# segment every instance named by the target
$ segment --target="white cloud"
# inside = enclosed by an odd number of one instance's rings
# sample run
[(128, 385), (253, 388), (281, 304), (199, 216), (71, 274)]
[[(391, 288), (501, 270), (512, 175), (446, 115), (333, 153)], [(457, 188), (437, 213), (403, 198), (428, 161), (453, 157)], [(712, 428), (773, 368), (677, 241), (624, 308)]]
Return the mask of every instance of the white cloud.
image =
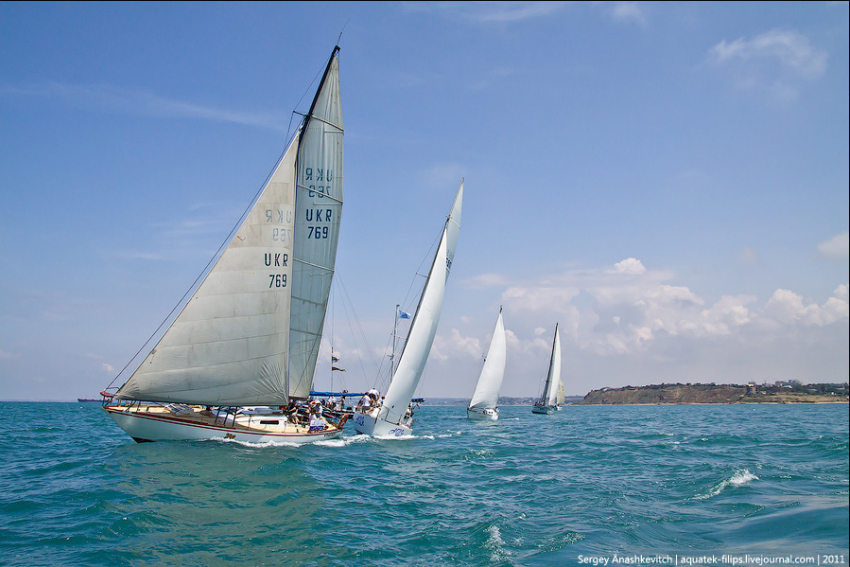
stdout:
[(812, 46), (807, 37), (795, 31), (783, 30), (770, 30), (751, 39), (740, 38), (730, 42), (723, 40), (710, 50), (710, 59), (718, 65), (728, 68), (733, 72), (736, 86), (741, 90), (767, 93), (779, 100), (794, 100), (805, 82), (817, 79), (825, 73), (828, 57), (827, 53)]
[(646, 269), (640, 261), (634, 258), (629, 258), (614, 265), (613, 273), (620, 273), (634, 275), (639, 275), (645, 273)]
[(802, 297), (788, 290), (777, 290), (762, 309), (758, 305), (758, 297), (751, 295), (725, 295), (710, 304), (686, 286), (670, 284), (675, 274), (659, 270), (649, 270), (637, 258), (628, 258), (610, 267), (594, 270), (575, 270), (551, 277), (542, 283), (510, 285), (500, 298), (515, 329), (524, 329), (536, 341), (546, 337), (548, 327), (539, 327), (543, 316), (551, 316), (552, 322), (560, 322), (564, 339), (600, 356), (631, 354), (652, 351), (656, 343), (669, 340), (690, 341), (727, 338), (744, 342), (749, 335), (763, 336), (779, 332), (784, 325), (825, 326), (848, 318), (847, 285), (841, 285), (823, 305), (805, 304)]
[(748, 61), (753, 60), (773, 60), (807, 78), (817, 78), (824, 74), (826, 68), (827, 54), (812, 47), (806, 37), (794, 31), (773, 30), (755, 37), (751, 40), (740, 38), (729, 43), (724, 40), (712, 48), (712, 53), (720, 63), (738, 60)]
[(38, 85), (5, 87), (0, 91), (1, 95), (19, 95), (33, 97), (57, 98), (64, 100), (69, 104), (95, 108), (109, 112), (165, 118), (187, 118), (240, 124), (248, 126), (284, 131), (289, 123), (289, 116), (279, 113), (254, 113), (228, 110), (191, 102), (171, 99), (143, 90), (135, 90), (107, 85), (82, 85), (51, 82)]
[(608, 4), (610, 8), (609, 12), (613, 19), (618, 21), (633, 22), (643, 25), (647, 24), (647, 19), (644, 10), (645, 5), (635, 2), (615, 2), (612, 4)]
[(820, 254), (828, 258), (838, 260), (846, 260), (850, 255), (850, 232), (846, 231), (818, 244), (817, 248)]
[(816, 303), (804, 304), (803, 297), (789, 290), (777, 289), (765, 306), (765, 315), (787, 325), (791, 325), (799, 322), (806, 326), (826, 326), (848, 318), (848, 288), (847, 284), (841, 284), (834, 292), (833, 297), (829, 298), (822, 307)]
[(403, 4), (407, 9), (413, 11), (434, 11), (451, 18), (456, 18), (481, 23), (507, 23), (516, 22), (548, 16), (559, 11), (569, 3), (559, 1), (537, 2), (505, 2), (484, 1), (480, 2), (438, 2), (434, 3), (424, 2), (412, 2)]
[(505, 286), (509, 284), (507, 278), (499, 274), (487, 273), (489, 274), (482, 274), (465, 280), (461, 282), (464, 286), (473, 289), (481, 289), (498, 286)]
[(740, 251), (738, 257), (740, 261), (749, 264), (757, 264), (759, 261), (759, 256), (758, 251), (754, 247), (748, 246), (743, 246)]

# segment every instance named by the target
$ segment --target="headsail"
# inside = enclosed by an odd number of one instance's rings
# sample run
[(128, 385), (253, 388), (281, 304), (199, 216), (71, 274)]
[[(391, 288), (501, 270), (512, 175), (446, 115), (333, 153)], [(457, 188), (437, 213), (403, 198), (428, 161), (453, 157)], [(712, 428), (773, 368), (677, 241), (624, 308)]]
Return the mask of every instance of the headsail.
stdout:
[(462, 181), (443, 231), (431, 269), (410, 328), (406, 344), (379, 413), (379, 418), (392, 423), (399, 423), (405, 414), (421, 377), (435, 336), (441, 313), (445, 288), (456, 246), (460, 228), (463, 187)]
[(336, 48), (329, 61), (319, 88), (304, 123), (297, 161), (297, 192), (295, 202), (295, 240), (292, 282), (291, 328), (289, 338), (290, 353), (288, 395), (297, 398), (307, 398), (310, 391), (322, 334), (325, 316), (335, 263), (343, 199), (343, 127), (339, 79), (338, 48)]
[(492, 409), (497, 406), (504, 373), (506, 358), (506, 340), (501, 308), (493, 334), (493, 336), (479, 378), (475, 391), (469, 404), (469, 408), (484, 409)]
[(118, 392), (115, 398), (221, 405), (281, 404), (288, 400), (285, 376), (288, 358), (290, 290), (295, 187), (295, 164), (298, 142), (296, 135), (261, 194), (241, 226), (205, 279), (152, 351)]

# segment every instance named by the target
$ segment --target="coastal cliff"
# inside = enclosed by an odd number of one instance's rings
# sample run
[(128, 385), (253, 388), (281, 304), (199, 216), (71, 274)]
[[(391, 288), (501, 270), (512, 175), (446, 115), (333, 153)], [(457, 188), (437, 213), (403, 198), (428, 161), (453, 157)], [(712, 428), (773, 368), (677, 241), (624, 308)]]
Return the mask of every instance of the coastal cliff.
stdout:
[(848, 388), (846, 384), (771, 385), (749, 385), (679, 384), (665, 384), (635, 387), (631, 386), (620, 388), (605, 388), (589, 392), (581, 401), (573, 402), (574, 405), (625, 405), (648, 404), (685, 404), (776, 403), (848, 403)]

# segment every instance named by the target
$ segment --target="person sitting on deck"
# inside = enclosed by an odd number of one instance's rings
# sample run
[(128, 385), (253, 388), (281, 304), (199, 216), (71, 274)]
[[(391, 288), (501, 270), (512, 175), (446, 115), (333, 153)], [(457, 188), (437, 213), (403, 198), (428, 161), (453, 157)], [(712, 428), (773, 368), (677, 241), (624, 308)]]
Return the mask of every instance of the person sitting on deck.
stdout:
[(327, 422), (324, 418), (315, 411), (312, 411), (310, 415), (309, 428), (310, 431), (316, 431), (325, 429)]
[(359, 405), (363, 407), (364, 408), (370, 408), (371, 406), (371, 398), (368, 394), (364, 394), (362, 398), (360, 400)]

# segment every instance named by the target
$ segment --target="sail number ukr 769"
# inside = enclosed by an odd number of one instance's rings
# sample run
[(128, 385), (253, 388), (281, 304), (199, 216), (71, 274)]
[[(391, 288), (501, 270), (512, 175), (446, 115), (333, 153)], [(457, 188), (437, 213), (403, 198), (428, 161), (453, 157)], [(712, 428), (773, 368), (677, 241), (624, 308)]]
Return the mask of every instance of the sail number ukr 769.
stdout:
[(309, 226), (308, 238), (319, 239), (327, 239), (329, 234), (329, 228), (326, 226), (322, 227), (316, 226)]
[(287, 283), (287, 274), (269, 274), (270, 280), (269, 288), (281, 288), (286, 287)]

